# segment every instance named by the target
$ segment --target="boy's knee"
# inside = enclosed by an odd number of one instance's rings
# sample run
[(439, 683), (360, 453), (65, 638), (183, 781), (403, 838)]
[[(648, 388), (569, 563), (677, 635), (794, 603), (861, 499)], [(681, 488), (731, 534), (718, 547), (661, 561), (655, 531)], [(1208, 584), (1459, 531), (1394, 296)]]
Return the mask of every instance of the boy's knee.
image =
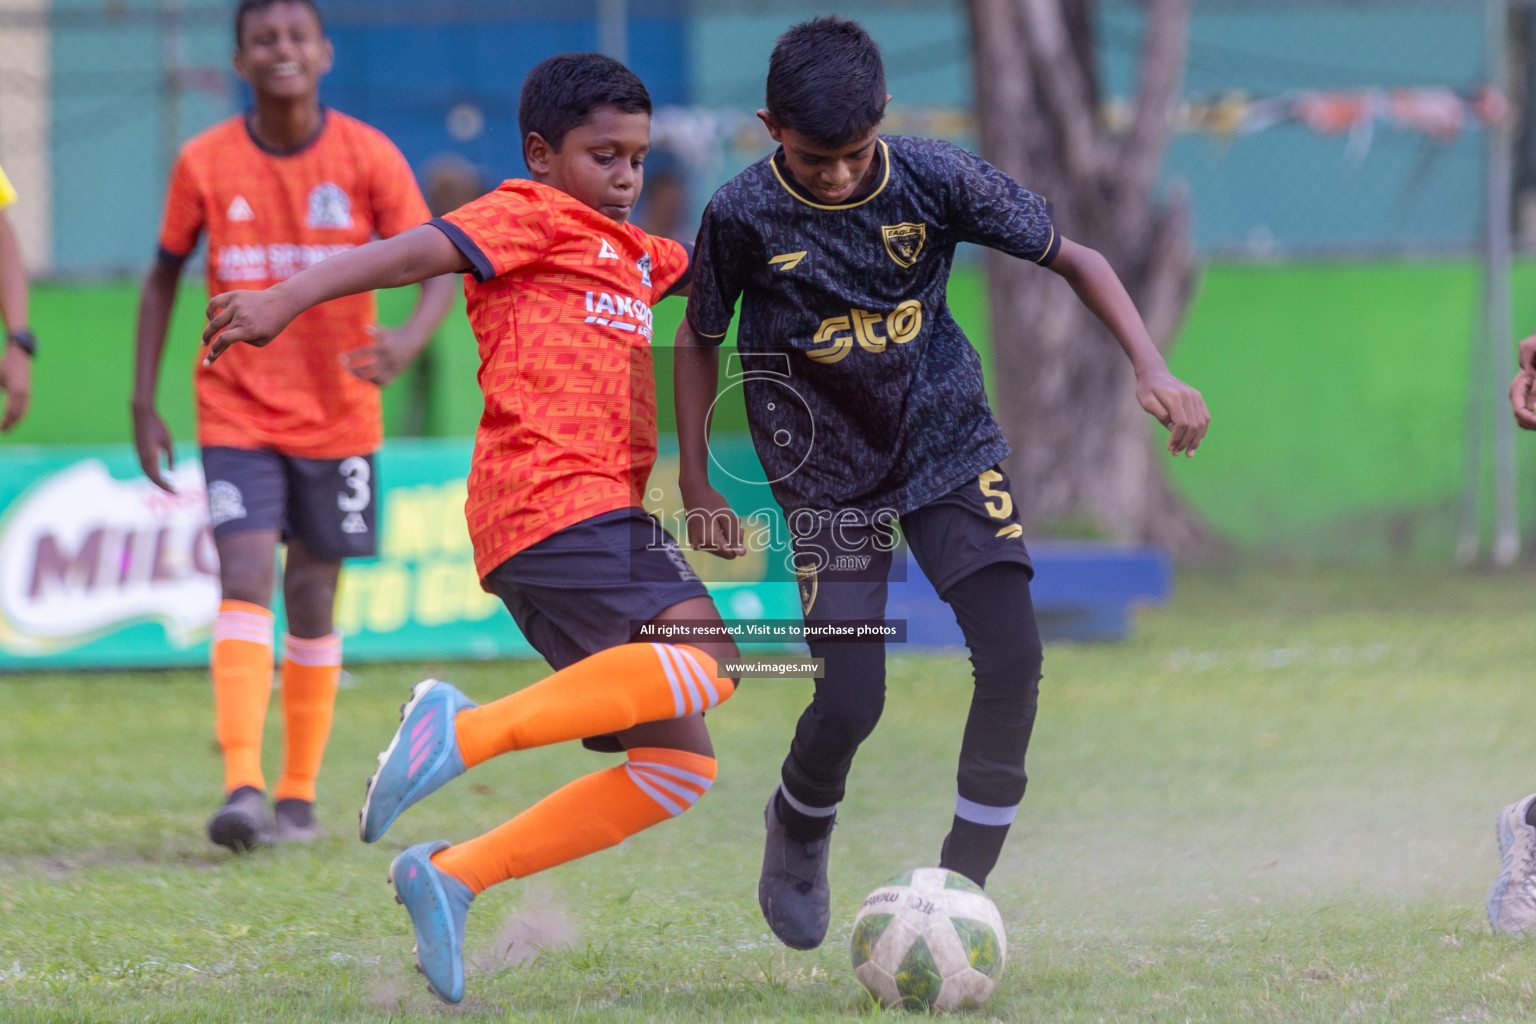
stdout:
[(641, 723), (615, 735), (620, 743), (626, 750), (638, 748), (662, 748), (709, 757), (713, 756), (712, 744), (702, 713), (677, 718)]
[(987, 566), (952, 586), (943, 596), (954, 610), (965, 637), (979, 687), (991, 686), (1035, 688), (1041, 676), (1043, 649), (1029, 591), (1029, 574), (1023, 566), (1010, 563), (1001, 563)]
[(255, 531), (249, 534), (238, 534), (219, 543), (221, 595), (223, 599), (240, 601), (267, 606), (271, 604), (275, 581), (274, 548), (265, 536)]
[(989, 636), (980, 638), (972, 645), (972, 662), (978, 686), (1000, 685), (1011, 689), (1035, 691), (1042, 676), (1043, 650), (1038, 639), (1031, 641), (1008, 635), (1007, 631), (999, 629)]
[(819, 710), (820, 726), (825, 735), (839, 746), (856, 747), (871, 734), (877, 725), (883, 712), (884, 697), (883, 688), (879, 693), (867, 695), (863, 700), (837, 702)]
[(842, 746), (857, 746), (873, 731), (881, 716), (885, 699), (885, 649), (883, 644), (819, 642), (810, 646), (812, 655), (822, 659), (824, 676), (818, 683), (813, 703), (818, 729), (832, 743)]
[(284, 587), (285, 609), (289, 625), (289, 632), (296, 636), (312, 638), (328, 635), (334, 630), (334, 615), (335, 585), (315, 584)]
[(646, 747), (632, 747), (627, 752), (628, 761), (624, 768), (633, 782), (653, 801), (671, 816), (678, 816), (693, 806), (711, 787), (717, 775), (718, 765), (714, 757), (670, 748)]

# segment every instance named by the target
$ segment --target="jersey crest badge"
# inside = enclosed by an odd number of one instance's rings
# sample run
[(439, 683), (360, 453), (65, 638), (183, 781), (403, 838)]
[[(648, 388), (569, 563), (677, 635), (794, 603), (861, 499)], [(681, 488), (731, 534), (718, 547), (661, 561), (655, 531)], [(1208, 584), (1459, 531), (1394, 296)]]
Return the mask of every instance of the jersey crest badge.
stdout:
[(607, 239), (603, 238), (598, 256), (599, 259), (612, 259), (616, 260), (620, 259), (619, 255), (611, 245)]
[(881, 229), (887, 254), (901, 267), (908, 268), (915, 264), (924, 246), (926, 233), (926, 224), (905, 222), (894, 225), (883, 225)]
[(649, 254), (644, 254), (640, 259), (636, 261), (636, 265), (641, 274), (642, 286), (648, 288), (652, 287), (651, 271), (652, 267), (652, 262)]
[(334, 228), (349, 229), (353, 227), (350, 199), (347, 193), (339, 186), (330, 182), (324, 182), (312, 188), (308, 198), (307, 226), (311, 228)]
[(236, 194), (227, 208), (226, 215), (227, 219), (232, 222), (241, 221), (247, 222), (254, 220), (254, 214), (247, 200), (242, 195)]
[(817, 566), (814, 561), (807, 561), (803, 563), (796, 563), (794, 567), (803, 614), (809, 616), (818, 595), (819, 586)]

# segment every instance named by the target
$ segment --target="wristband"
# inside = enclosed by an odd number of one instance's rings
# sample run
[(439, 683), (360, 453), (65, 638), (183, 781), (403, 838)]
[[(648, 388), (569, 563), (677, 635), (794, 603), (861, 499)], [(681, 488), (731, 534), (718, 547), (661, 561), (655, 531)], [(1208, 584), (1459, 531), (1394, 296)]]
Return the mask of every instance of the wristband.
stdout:
[(7, 335), (7, 341), (17, 346), (30, 357), (35, 357), (37, 349), (37, 340), (31, 331), (22, 328), (10, 331)]

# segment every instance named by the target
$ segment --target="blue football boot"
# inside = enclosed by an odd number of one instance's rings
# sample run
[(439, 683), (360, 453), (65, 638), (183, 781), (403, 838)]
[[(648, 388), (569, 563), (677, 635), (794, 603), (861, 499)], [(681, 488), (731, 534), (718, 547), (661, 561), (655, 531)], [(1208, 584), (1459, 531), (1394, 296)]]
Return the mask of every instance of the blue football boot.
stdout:
[(403, 852), (392, 862), (388, 878), (397, 891), (396, 900), (408, 909), (415, 930), (417, 966), (435, 995), (449, 1003), (459, 1003), (465, 994), (464, 945), (466, 914), (476, 895), (465, 884), (433, 865), (429, 857), (451, 844), (441, 840), (414, 845)]
[(360, 812), (359, 837), (365, 842), (376, 842), (403, 811), (467, 770), (455, 739), (454, 717), (461, 711), (478, 706), (449, 683), (428, 679), (414, 685), (412, 699), (401, 708), (401, 724), (389, 746), (378, 756), (379, 768), (368, 781), (365, 801)]

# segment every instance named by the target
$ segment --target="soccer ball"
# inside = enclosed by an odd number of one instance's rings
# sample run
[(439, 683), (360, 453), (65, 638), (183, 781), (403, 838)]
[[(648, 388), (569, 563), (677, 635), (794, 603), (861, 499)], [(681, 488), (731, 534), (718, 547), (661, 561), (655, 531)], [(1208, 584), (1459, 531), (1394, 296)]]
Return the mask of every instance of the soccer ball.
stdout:
[(915, 869), (891, 880), (867, 896), (854, 921), (851, 950), (855, 976), (884, 1007), (944, 1010), (980, 1006), (993, 993), (1003, 972), (1006, 956), (1006, 938), (999, 911), (981, 888), (957, 873), (936, 867)]

